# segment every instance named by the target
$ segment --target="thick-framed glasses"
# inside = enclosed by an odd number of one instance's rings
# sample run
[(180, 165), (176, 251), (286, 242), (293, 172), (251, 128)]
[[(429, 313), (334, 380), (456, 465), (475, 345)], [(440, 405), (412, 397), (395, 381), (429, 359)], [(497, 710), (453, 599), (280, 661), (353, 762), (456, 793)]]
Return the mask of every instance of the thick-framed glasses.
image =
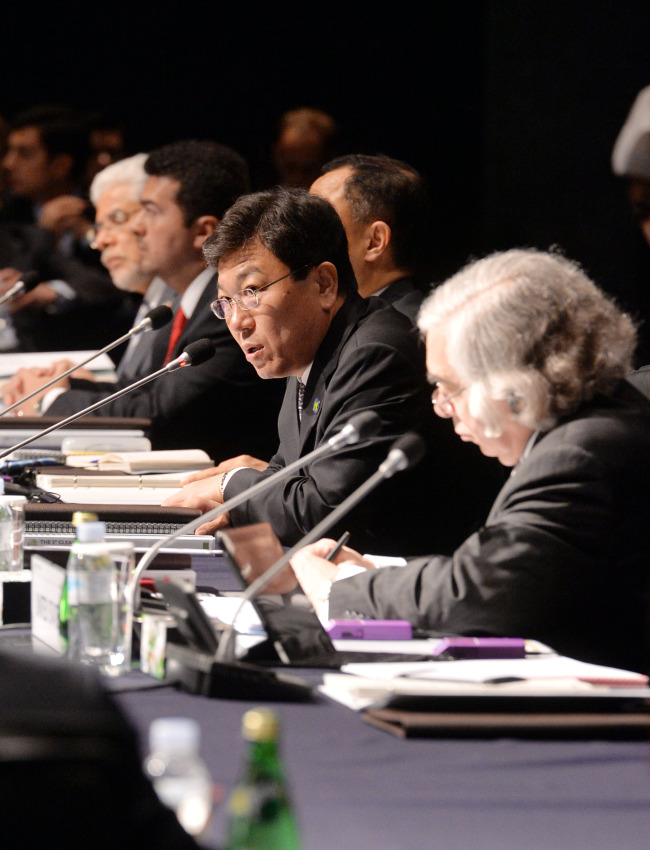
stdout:
[(273, 285), (299, 273), (309, 266), (305, 265), (295, 270), (290, 272), (275, 280), (256, 288), (250, 287), (244, 289), (238, 292), (231, 298), (225, 296), (218, 298), (210, 304), (211, 309), (215, 316), (220, 319), (227, 319), (231, 317), (233, 312), (233, 304), (244, 310), (250, 310), (258, 306), (259, 300), (259, 293)]
[(441, 386), (440, 382), (435, 382), (431, 398), (434, 410), (437, 414), (443, 418), (450, 418), (454, 415), (455, 411), (453, 400), (467, 389), (466, 385), (445, 396), (441, 396)]
[(110, 232), (121, 229), (140, 209), (139, 207), (129, 211), (121, 209), (117, 209), (108, 214), (105, 221), (97, 222), (90, 227), (86, 234), (92, 248), (96, 248), (96, 240), (100, 232)]

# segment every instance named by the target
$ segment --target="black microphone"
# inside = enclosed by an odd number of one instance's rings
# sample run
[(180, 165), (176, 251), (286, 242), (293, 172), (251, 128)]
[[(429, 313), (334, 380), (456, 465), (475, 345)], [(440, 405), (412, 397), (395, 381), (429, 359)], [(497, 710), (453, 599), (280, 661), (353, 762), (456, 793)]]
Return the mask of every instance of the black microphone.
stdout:
[(44, 429), (13, 446), (0, 452), (0, 459), (52, 432), (59, 429), (132, 391), (137, 389), (164, 374), (186, 366), (196, 366), (208, 360), (215, 353), (216, 345), (212, 340), (204, 338), (188, 345), (180, 355), (162, 368), (76, 413)]
[(241, 602), (229, 626), (222, 635), (216, 657), (220, 661), (229, 661), (234, 654), (235, 623), (239, 614), (247, 602), (251, 600), (285, 568), (295, 553), (300, 549), (321, 537), (384, 480), (419, 463), (426, 451), (426, 445), (422, 437), (413, 432), (408, 432), (397, 439), (393, 444), (386, 458), (375, 473), (340, 503), (329, 515), (322, 520), (280, 558), (250, 584), (241, 596)]
[(174, 313), (168, 305), (159, 305), (148, 312), (144, 318), (124, 335), (93, 354), (89, 357), (79, 362), (51, 380), (7, 407), (0, 412), (0, 417), (4, 416), (35, 396), (47, 391), (50, 387), (99, 356), (113, 349), (137, 334), (151, 330), (157, 330), (170, 322)]
[(318, 458), (328, 455), (345, 446), (366, 441), (380, 431), (381, 419), (375, 411), (364, 411), (350, 417), (340, 430), (317, 448), (277, 471), (235, 496), (191, 521), (155, 543), (140, 560), (130, 579), (132, 604), (136, 610), (139, 603), (139, 582), (141, 576), (161, 549), (166, 547), (179, 536), (190, 534), (201, 525), (236, 507), (263, 492)]
[(168, 304), (161, 304), (151, 309), (138, 324), (133, 326), (126, 336), (131, 336), (144, 331), (157, 330), (169, 323), (173, 317), (173, 312), (171, 308)]
[(1, 305), (21, 294), (31, 291), (41, 282), (42, 278), (38, 271), (29, 271), (22, 273), (20, 279), (8, 290), (0, 298), (0, 305)]
[(165, 371), (173, 371), (178, 368), (190, 365), (195, 366), (199, 365), (211, 358), (214, 354), (217, 346), (213, 340), (206, 338), (202, 338), (186, 346), (182, 353), (160, 370), (161, 373)]

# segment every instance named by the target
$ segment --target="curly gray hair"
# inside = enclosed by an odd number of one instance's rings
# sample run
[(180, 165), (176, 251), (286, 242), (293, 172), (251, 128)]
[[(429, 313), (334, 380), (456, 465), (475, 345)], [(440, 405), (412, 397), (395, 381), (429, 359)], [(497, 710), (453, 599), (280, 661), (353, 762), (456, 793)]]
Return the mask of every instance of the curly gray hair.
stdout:
[(518, 249), (494, 254), (469, 264), (436, 290), (423, 302), (417, 324), (424, 335), (445, 327), (448, 361), (469, 388), (469, 413), (483, 423), (489, 436), (500, 436), (501, 430), (493, 401), (506, 400), (516, 420), (531, 428), (549, 429), (560, 418), (569, 414), (598, 393), (607, 393), (630, 371), (636, 340), (635, 324), (584, 273), (577, 264), (559, 255), (527, 249)]

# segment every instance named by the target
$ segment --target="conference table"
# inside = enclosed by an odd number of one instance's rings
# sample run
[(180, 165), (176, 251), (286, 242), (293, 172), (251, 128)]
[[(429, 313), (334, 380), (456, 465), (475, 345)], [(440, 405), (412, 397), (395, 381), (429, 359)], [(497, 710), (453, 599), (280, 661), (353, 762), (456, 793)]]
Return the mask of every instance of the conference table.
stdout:
[[(413, 848), (541, 850), (552, 848), (619, 850), (648, 847), (650, 840), (650, 744), (642, 741), (497, 739), (402, 739), (365, 723), (359, 714), (318, 694), (309, 703), (272, 703), (282, 722), (282, 751), (306, 850), (329, 850), (342, 847), (363, 850), (409, 850)], [(197, 696), (166, 686), (158, 689), (118, 692), (116, 699), (138, 731), (144, 752), (149, 722), (156, 717), (181, 715), (197, 719), (202, 731), (202, 754), (224, 795), (235, 786), (245, 751), (240, 733), (241, 717), (254, 703)], [(223, 835), (225, 808), (222, 803), (216, 810), (207, 846), (216, 846)]]
[[(420, 850), (424, 847), (451, 850), (548, 850), (555, 847), (576, 850), (621, 850), (650, 847), (650, 742), (639, 740), (565, 740), (522, 738), (507, 734), (494, 738), (400, 738), (365, 722), (361, 715), (316, 692), (310, 702), (271, 702), (282, 723), (282, 751), (305, 850)], [(136, 673), (107, 682), (116, 700), (137, 731), (143, 758), (146, 751), (149, 724), (154, 718), (179, 715), (197, 719), (202, 731), (202, 753), (221, 794), (205, 845), (217, 848), (223, 839), (226, 811), (223, 799), (237, 782), (245, 751), (240, 732), (242, 714), (258, 702), (202, 697)], [(319, 671), (303, 671), (313, 684), (321, 681)], [(209, 583), (209, 576), (198, 576), (199, 583)]]

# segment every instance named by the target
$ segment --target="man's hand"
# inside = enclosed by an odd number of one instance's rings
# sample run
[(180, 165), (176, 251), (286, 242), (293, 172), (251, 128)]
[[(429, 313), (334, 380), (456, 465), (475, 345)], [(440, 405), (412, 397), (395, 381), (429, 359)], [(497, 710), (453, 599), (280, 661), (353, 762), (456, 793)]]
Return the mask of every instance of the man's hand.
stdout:
[[(163, 506), (178, 506), (196, 509), (205, 513), (223, 503), (223, 498), (220, 487), (221, 477), (215, 478), (211, 476), (185, 486), (162, 502)], [(194, 533), (198, 535), (211, 534), (218, 529), (228, 524), (230, 516), (226, 513), (198, 527)]]
[[(12, 378), (3, 384), (1, 390), (3, 403), (7, 407), (29, 394), (42, 387), (51, 380), (69, 369), (73, 364), (67, 359), (53, 362), (49, 367), (36, 367), (19, 369)], [(42, 393), (14, 410), (12, 415), (36, 416), (36, 406), (45, 393)], [(51, 388), (57, 387), (68, 390), (70, 385), (68, 378), (64, 378), (55, 383)]]
[(223, 461), (217, 466), (192, 473), (182, 480), (182, 486), (197, 481), (227, 472), (240, 467), (247, 467), (263, 471), (267, 468), (268, 462), (260, 460), (248, 455), (241, 455)]
[(57, 242), (65, 232), (72, 232), (76, 239), (80, 240), (84, 237), (90, 226), (89, 220), (83, 215), (89, 207), (88, 202), (81, 198), (70, 195), (61, 195), (43, 204), (38, 222), (40, 226), (52, 232)]
[(220, 486), (221, 476), (216, 477), (212, 475), (184, 485), (175, 493), (165, 499), (162, 504), (166, 506), (177, 506), (198, 509), (204, 512), (223, 502), (223, 497)]
[(15, 268), (9, 267), (0, 269), (0, 295), (4, 294), (16, 284), (20, 280), (23, 273)]
[(291, 565), (305, 593), (309, 599), (316, 612), (320, 614), (324, 604), (329, 598), (329, 590), (342, 564), (353, 564), (370, 569), (374, 565), (357, 552), (347, 547), (343, 547), (332, 563), (325, 558), (337, 542), (329, 538), (324, 538), (299, 550), (291, 560)]
[(27, 308), (32, 308), (43, 309), (49, 306), (55, 302), (60, 295), (52, 286), (47, 283), (40, 283), (32, 290), (16, 297), (6, 305), (9, 313), (13, 314)]
[(229, 514), (227, 512), (200, 526), (195, 530), (195, 534), (200, 535), (206, 535), (213, 534), (220, 528), (227, 526), (229, 523)]

